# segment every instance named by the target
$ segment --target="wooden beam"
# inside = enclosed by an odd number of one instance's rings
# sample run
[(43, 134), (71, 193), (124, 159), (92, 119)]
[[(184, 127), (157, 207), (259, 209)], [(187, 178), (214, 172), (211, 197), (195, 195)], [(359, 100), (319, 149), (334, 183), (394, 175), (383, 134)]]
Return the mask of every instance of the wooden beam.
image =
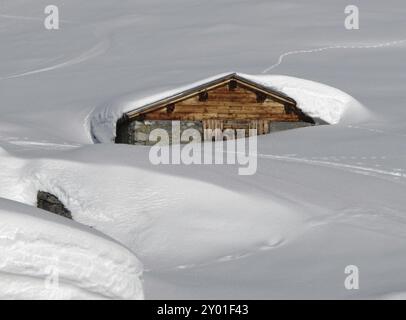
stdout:
[(206, 91), (202, 92), (199, 93), (199, 99), (197, 99), (201, 102), (207, 101), (208, 99), (208, 92)]
[(230, 91), (234, 91), (237, 87), (237, 81), (233, 80), (230, 80), (228, 84), (229, 90)]
[(166, 108), (166, 113), (169, 114), (173, 113), (175, 109), (175, 104), (171, 103), (173, 104), (169, 104)]

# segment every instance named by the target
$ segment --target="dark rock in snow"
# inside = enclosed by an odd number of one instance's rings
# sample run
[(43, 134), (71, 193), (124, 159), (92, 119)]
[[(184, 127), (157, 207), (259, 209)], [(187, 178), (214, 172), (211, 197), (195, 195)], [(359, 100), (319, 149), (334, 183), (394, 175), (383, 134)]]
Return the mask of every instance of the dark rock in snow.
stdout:
[(72, 217), (71, 213), (63, 204), (57, 197), (50, 193), (42, 191), (38, 191), (37, 196), (37, 207), (39, 208), (56, 214), (67, 218), (72, 219)]

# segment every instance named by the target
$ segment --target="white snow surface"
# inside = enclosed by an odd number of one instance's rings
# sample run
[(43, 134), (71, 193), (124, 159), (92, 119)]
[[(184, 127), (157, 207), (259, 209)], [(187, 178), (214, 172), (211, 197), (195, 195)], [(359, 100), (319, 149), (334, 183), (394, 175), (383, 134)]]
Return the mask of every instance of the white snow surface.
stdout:
[[(351, 123), (357, 123), (368, 115), (367, 110), (356, 99), (336, 88), (313, 81), (293, 77), (278, 75), (252, 75), (237, 73), (236, 74), (267, 87), (283, 93), (294, 99), (301, 110), (313, 118), (320, 119), (330, 124), (337, 124), (344, 116), (346, 121), (351, 121)], [(229, 72), (213, 76), (209, 78), (174, 89), (141, 98), (135, 98), (143, 94), (134, 94), (111, 101), (107, 104), (95, 109), (89, 118), (90, 123), (89, 125), (90, 133), (97, 142), (102, 142), (106, 143), (114, 141), (117, 120), (126, 112), (139, 109), (146, 105), (175, 95), (233, 73)]]
[(0, 199), (0, 299), (143, 299), (143, 293), (142, 284), (140, 278), (142, 267), (131, 251), (110, 238), (89, 228), (55, 215), (10, 200)]
[[(349, 1), (297, 0), (220, 0), (214, 2), (191, 0), (122, 0), (118, 6), (116, 0), (52, 0), (61, 13), (61, 29), (52, 31), (44, 29), (44, 7), (50, 3), (44, 0), (5, 0), (0, 9), (0, 198), (1, 218), (0, 296), (5, 298), (24, 297), (142, 298), (139, 282), (141, 270), (137, 257), (143, 265), (143, 291), (146, 298), (228, 299), (333, 298), (403, 298), (406, 291), (405, 218), (406, 199), (405, 50), (405, 44), (357, 49), (358, 45), (371, 45), (404, 39), (406, 7), (403, 0), (360, 1), (361, 29), (350, 31), (343, 28), (344, 10)], [(238, 165), (152, 165), (148, 158), (150, 148), (97, 142), (112, 142), (116, 119), (125, 111), (159, 98), (163, 93), (232, 70), (290, 95), (310, 114), (336, 124), (291, 130), (258, 137), (258, 170), (254, 176), (238, 176)], [(37, 190), (54, 193), (71, 211), (76, 224), (35, 210)], [(41, 289), (52, 262), (61, 259), (61, 290), (54, 295)], [(346, 265), (357, 265), (360, 271), (360, 290), (345, 290)], [(284, 76), (260, 74), (285, 53), (307, 49), (305, 54), (288, 55), (271, 73)], [(340, 44), (350, 49), (311, 51)], [(64, 261), (75, 265), (73, 272)]]
[(321, 119), (330, 124), (336, 124), (343, 120), (346, 122), (356, 123), (364, 119), (368, 116), (368, 112), (363, 105), (351, 96), (336, 88), (313, 81), (293, 77), (277, 75), (265, 75), (255, 76), (242, 74), (242, 76), (247, 78), (253, 81), (282, 92), (296, 100), (298, 107), (309, 116)]

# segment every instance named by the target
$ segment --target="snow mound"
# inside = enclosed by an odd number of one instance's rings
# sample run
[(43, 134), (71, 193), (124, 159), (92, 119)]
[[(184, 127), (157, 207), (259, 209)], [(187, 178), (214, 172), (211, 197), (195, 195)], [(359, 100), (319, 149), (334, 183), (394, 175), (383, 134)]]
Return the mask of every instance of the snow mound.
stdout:
[(140, 278), (142, 268), (140, 263), (137, 259), (128, 249), (106, 236), (74, 222), (10, 200), (0, 199), (0, 299), (143, 299), (143, 290)]
[(377, 297), (378, 300), (406, 300), (406, 292), (393, 292), (395, 293), (390, 293), (380, 296)]
[[(105, 145), (88, 146), (65, 153), (66, 159), (42, 159), (27, 162), (19, 168), (15, 174), (20, 176), (21, 192), (25, 197), (16, 196), (17, 192), (1, 194), (28, 204), (34, 204), (37, 191), (42, 190), (54, 194), (71, 212), (74, 220), (84, 225), (90, 226), (115, 239), (132, 250), (148, 269), (155, 268), (172, 268), (177, 266), (203, 263), (231, 253), (251, 251), (268, 243), (285, 243), (296, 237), (306, 227), (302, 215), (304, 211), (271, 196), (257, 196), (248, 192), (240, 192), (232, 188), (241, 185), (239, 181), (235, 182), (236, 166), (209, 166), (204, 170), (200, 171), (187, 166), (158, 166), (151, 164), (148, 157), (149, 148), (136, 148), (124, 145)], [(234, 182), (226, 186), (218, 185), (220, 180)], [(213, 180), (205, 181), (206, 176), (214, 176)], [(221, 178), (227, 171), (230, 178)], [(118, 151), (120, 159), (114, 158)]]
[(257, 76), (241, 74), (241, 76), (275, 90), (282, 92), (296, 100), (299, 108), (308, 115), (314, 118), (320, 119), (330, 124), (336, 124), (345, 119), (354, 120), (360, 116), (366, 114), (366, 110), (364, 106), (353, 97), (340, 90), (330, 86), (313, 81), (288, 76), (276, 75), (261, 75)]
[[(238, 75), (245, 78), (285, 94), (295, 99), (298, 105), (305, 113), (314, 118), (322, 120), (330, 124), (338, 124), (346, 113), (350, 119), (366, 112), (365, 108), (355, 99), (351, 96), (333, 87), (312, 81), (288, 76), (274, 75), (251, 75), (238, 73)], [(94, 109), (88, 118), (88, 125), (91, 137), (96, 142), (108, 143), (114, 141), (116, 124), (117, 120), (126, 112), (140, 108), (146, 105), (180, 93), (184, 91), (204, 84), (231, 74), (232, 73), (224, 73), (182, 87), (147, 96), (140, 94), (132, 94), (115, 98)]]

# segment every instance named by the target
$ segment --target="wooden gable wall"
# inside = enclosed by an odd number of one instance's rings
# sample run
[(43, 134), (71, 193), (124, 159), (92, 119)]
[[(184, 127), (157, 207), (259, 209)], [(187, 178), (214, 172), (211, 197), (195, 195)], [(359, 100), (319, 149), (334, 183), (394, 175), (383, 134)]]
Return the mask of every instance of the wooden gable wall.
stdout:
[(148, 120), (169, 120), (192, 121), (201, 121), (210, 119), (223, 120), (251, 120), (260, 119), (266, 121), (303, 121), (303, 114), (293, 105), (270, 96), (263, 93), (244, 86), (234, 81), (232, 81), (221, 86), (199, 94), (178, 102), (153, 111), (147, 111), (139, 115), (137, 119)]

